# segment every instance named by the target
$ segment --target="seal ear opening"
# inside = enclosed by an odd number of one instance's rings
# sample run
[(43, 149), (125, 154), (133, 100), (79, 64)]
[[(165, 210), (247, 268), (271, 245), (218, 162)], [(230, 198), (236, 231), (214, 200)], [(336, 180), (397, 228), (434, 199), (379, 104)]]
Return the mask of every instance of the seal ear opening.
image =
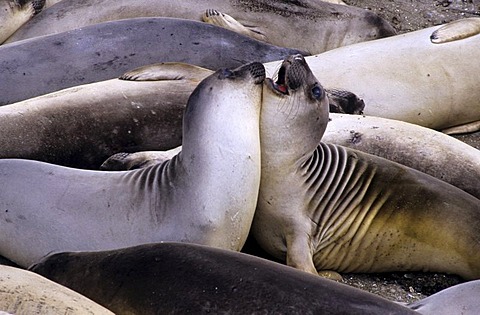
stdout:
[(120, 76), (118, 79), (130, 81), (172, 81), (187, 80), (200, 81), (212, 73), (212, 71), (204, 68), (189, 64), (177, 62), (167, 62), (165, 63), (158, 63), (140, 67), (127, 72)]

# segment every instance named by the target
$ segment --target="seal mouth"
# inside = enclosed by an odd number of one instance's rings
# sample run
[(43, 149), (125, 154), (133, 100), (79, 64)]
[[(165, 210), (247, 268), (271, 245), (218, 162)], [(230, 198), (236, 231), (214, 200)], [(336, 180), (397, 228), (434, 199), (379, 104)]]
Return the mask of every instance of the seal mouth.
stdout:
[(306, 78), (306, 71), (305, 67), (306, 63), (304, 58), (300, 55), (292, 55), (287, 58), (283, 61), (281, 66), (277, 74), (277, 77), (275, 81), (271, 79), (267, 79), (268, 86), (275, 92), (281, 95), (290, 95), (290, 90), (294, 90), (301, 87)]

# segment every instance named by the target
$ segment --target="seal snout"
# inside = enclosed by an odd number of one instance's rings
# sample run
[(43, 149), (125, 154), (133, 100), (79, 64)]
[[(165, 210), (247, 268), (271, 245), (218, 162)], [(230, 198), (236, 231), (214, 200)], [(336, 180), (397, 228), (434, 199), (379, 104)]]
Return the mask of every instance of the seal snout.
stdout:
[(263, 64), (258, 62), (254, 62), (249, 65), (250, 66), (249, 69), (251, 75), (254, 79), (255, 84), (259, 84), (263, 82), (264, 81), (266, 77), (266, 73), (265, 68)]
[(275, 82), (269, 80), (269, 84), (272, 89), (277, 92), (284, 95), (289, 95), (289, 90), (293, 90), (297, 89), (302, 86), (305, 81), (307, 77), (308, 67), (304, 58), (302, 55), (296, 54), (298, 55), (292, 55), (286, 58), (283, 62), (277, 74), (277, 78)]

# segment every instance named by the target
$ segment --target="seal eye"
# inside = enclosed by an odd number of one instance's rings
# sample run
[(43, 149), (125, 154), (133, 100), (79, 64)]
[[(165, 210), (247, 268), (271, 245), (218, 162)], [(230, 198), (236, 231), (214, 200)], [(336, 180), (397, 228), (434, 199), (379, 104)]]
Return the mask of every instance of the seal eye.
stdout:
[(313, 96), (314, 96), (315, 99), (318, 99), (322, 98), (323, 94), (323, 90), (318, 86), (314, 86), (311, 91)]

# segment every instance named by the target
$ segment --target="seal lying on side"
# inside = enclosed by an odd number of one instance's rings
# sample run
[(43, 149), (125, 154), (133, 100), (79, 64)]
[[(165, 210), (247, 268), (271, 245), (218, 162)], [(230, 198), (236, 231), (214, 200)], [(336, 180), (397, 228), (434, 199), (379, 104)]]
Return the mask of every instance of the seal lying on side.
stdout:
[(61, 0), (31, 0), (27, 1), (23, 0), (0, 0), (0, 44), (6, 40), (19, 28), (33, 17), (44, 9), (60, 1)]
[(280, 69), (276, 83), (269, 79), (264, 84), (260, 127), (261, 149), (261, 181), (258, 202), (251, 231), (261, 247), (273, 256), (286, 261), (288, 265), (312, 273), (338, 277), (335, 272), (379, 272), (419, 270), (452, 273), (468, 279), (480, 278), (480, 243), (474, 240), (480, 239), (480, 200), (457, 188), (428, 175), (388, 160), (369, 154), (335, 145), (319, 143), (328, 122), (328, 103), (323, 90), (300, 55), (287, 58)]
[(134, 68), (159, 62), (184, 62), (216, 70), (222, 67), (234, 68), (249, 62), (263, 62), (283, 59), (287, 54), (298, 53), (298, 51), (270, 45), (218, 27), (194, 21), (164, 18), (139, 18), (98, 24), (63, 33), (16, 43), (0, 46), (0, 106), (73, 86), (115, 78)]
[[(159, 16), (189, 19), (199, 21), (208, 8), (220, 13), (214, 17), (223, 20), (222, 14), (226, 14), (235, 21), (235, 25), (232, 29), (237, 30), (238, 26), (246, 33), (251, 35), (255, 38), (264, 38), (268, 43), (279, 46), (296, 48), (313, 53), (318, 53), (341, 46), (364, 41), (376, 39), (395, 34), (393, 27), (380, 17), (365, 9), (316, 1), (254, 0), (243, 1), (233, 0), (204, 0), (200, 2), (196, 0), (183, 0), (179, 2), (174, 2), (167, 0), (88, 0), (80, 2), (73, 0), (63, 0), (40, 14), (17, 31), (7, 42), (15, 41), (80, 28), (97, 23), (134, 17)], [(229, 25), (229, 21), (222, 21), (218, 24)], [(214, 38), (221, 39), (220, 35)]]
[(261, 101), (262, 82), (265, 77), (265, 71), (262, 63), (251, 63), (235, 70), (221, 69), (202, 81), (190, 96), (185, 112), (183, 124), (183, 150), (169, 161), (136, 171), (126, 172), (107, 172), (80, 170), (35, 161), (11, 159), (0, 159), (0, 210), (0, 242), (0, 254), (23, 267), (27, 266), (53, 251), (92, 250), (103, 250), (161, 241), (178, 241), (204, 244), (239, 251), (247, 238), (255, 208), (259, 187), (260, 165), (259, 118)]
[[(453, 36), (452, 28), (465, 32), (461, 24), (466, 23), (471, 27), (472, 23), (464, 19), (452, 25), (448, 24), (378, 40), (343, 47), (321, 54), (306, 58), (309, 65), (315, 75), (322, 78), (322, 85), (331, 88), (337, 87), (353, 92), (365, 101), (364, 114), (369, 115), (400, 120), (439, 130), (480, 120), (480, 112), (479, 107), (480, 91), (478, 87), (480, 83), (480, 62), (476, 62), (480, 45), (480, 34), (461, 39), (437, 44), (431, 42), (430, 37), (434, 31), (446, 27), (450, 30), (449, 35)], [(266, 64), (267, 72), (272, 73), (278, 66), (278, 62)], [(444, 36), (443, 41), (448, 41)]]
[(467, 192), (480, 199), (480, 151), (457, 139), (434, 130), (405, 122), (372, 116), (348, 115), (334, 114), (330, 113), (330, 120), (322, 138), (322, 142), (345, 146), (382, 157), (410, 167), (433, 176), (451, 184)]
[(8, 266), (0, 266), (0, 310), (15, 314), (72, 314), (85, 315), (89, 314), (94, 315), (100, 314), (109, 315), (113, 315), (112, 312), (78, 293), (32, 272)]
[[(190, 65), (178, 63), (166, 63), (142, 67), (125, 73), (120, 79), (113, 79), (74, 87), (5, 106), (0, 107), (0, 158), (17, 158), (30, 159), (77, 168), (98, 169), (102, 162), (110, 156), (120, 151), (133, 152), (140, 150), (166, 150), (182, 144), (182, 118), (188, 98), (200, 81), (210, 75), (213, 71)], [(148, 81), (154, 74), (156, 81)]]
[(480, 308), (480, 280), (475, 280), (453, 286), (443, 290), (426, 298), (408, 305), (408, 307), (423, 315), (450, 315), (454, 314), (471, 315), (477, 315)]
[(31, 268), (34, 271), (94, 299), (118, 314), (168, 314), (173, 313), (184, 314), (188, 313), (243, 314), (374, 314), (412, 314), (416, 313), (407, 308), (372, 294), (333, 281), (310, 275), (277, 263), (241, 253), (190, 244), (168, 243), (160, 243), (137, 246), (110, 251), (95, 252), (61, 253), (50, 255)]

